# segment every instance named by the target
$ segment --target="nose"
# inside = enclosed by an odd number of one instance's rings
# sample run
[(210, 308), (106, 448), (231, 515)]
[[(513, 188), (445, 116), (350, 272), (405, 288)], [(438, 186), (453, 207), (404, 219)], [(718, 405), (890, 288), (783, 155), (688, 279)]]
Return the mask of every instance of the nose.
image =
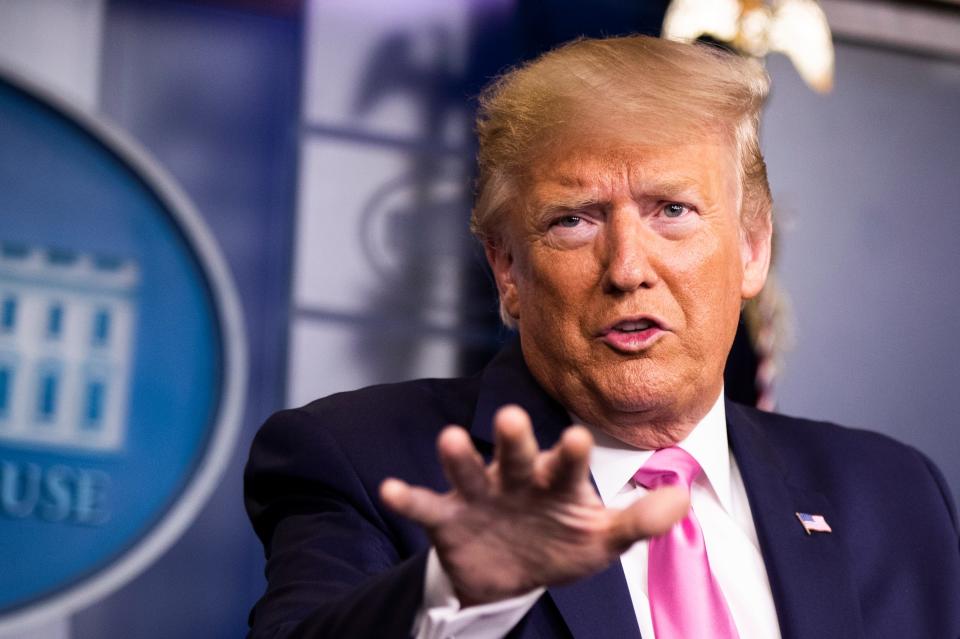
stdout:
[(634, 211), (616, 211), (608, 217), (603, 245), (605, 268), (603, 282), (605, 291), (610, 293), (627, 292), (651, 287), (660, 279), (651, 260), (651, 240), (640, 216)]

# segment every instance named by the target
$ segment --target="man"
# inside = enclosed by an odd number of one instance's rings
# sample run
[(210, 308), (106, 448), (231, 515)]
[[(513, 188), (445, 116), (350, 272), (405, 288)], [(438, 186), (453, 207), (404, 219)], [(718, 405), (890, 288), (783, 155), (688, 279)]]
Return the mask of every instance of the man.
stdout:
[(270, 418), (254, 443), (246, 475), (248, 511), (268, 554), (268, 590), (252, 613), (252, 635), (268, 637), (732, 637), (960, 637), (960, 543), (953, 506), (941, 475), (922, 454), (879, 435), (754, 411), (722, 400), (722, 374), (743, 302), (761, 291), (769, 265), (772, 208), (756, 129), (769, 82), (757, 63), (704, 47), (635, 37), (574, 42), (502, 77), (484, 95), (479, 121), (479, 182), (472, 228), (483, 243), (500, 295), (502, 316), (520, 335), (479, 376), (450, 380), (422, 380), (336, 395)]

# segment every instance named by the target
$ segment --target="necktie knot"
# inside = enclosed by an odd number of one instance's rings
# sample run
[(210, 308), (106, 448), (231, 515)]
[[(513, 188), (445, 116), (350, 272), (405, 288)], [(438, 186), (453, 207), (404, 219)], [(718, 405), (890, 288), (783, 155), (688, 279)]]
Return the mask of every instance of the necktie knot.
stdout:
[(657, 450), (635, 474), (634, 479), (637, 483), (648, 489), (677, 485), (685, 488), (689, 491), (692, 483), (702, 470), (698, 462), (686, 451), (676, 446)]

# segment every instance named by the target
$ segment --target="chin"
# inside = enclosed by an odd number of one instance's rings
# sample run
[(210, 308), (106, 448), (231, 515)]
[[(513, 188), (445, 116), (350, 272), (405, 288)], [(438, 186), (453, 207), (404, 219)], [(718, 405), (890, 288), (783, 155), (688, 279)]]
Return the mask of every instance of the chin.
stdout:
[(638, 358), (598, 369), (592, 376), (596, 389), (611, 407), (630, 412), (657, 410), (672, 407), (679, 413), (711, 394), (713, 374), (706, 368), (682, 356), (673, 356), (666, 363), (663, 358)]
[(650, 371), (650, 366), (645, 362), (632, 362), (618, 367), (597, 378), (595, 387), (603, 402), (612, 411), (622, 413), (646, 413), (652, 411), (657, 412), (677, 402), (676, 389), (682, 387), (675, 381), (671, 381), (670, 377), (656, 371)]
[(651, 393), (635, 393), (628, 395), (622, 395), (606, 398), (604, 405), (611, 419), (619, 421), (631, 421), (631, 416), (644, 420), (651, 419), (657, 416), (665, 416), (674, 413), (672, 399)]

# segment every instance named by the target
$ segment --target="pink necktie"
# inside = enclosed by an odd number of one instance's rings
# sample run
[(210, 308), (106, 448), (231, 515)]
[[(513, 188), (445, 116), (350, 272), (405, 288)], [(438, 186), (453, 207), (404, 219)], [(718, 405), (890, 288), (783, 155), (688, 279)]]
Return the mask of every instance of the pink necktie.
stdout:
[[(665, 535), (648, 540), (648, 594), (656, 639), (738, 639), (738, 634), (722, 593), (710, 570), (702, 530), (691, 509), (686, 517), (671, 528)], [(693, 457), (680, 448), (672, 447), (657, 451), (634, 476), (635, 482), (649, 489), (679, 484), (689, 490), (693, 480), (701, 471), (701, 467)]]

